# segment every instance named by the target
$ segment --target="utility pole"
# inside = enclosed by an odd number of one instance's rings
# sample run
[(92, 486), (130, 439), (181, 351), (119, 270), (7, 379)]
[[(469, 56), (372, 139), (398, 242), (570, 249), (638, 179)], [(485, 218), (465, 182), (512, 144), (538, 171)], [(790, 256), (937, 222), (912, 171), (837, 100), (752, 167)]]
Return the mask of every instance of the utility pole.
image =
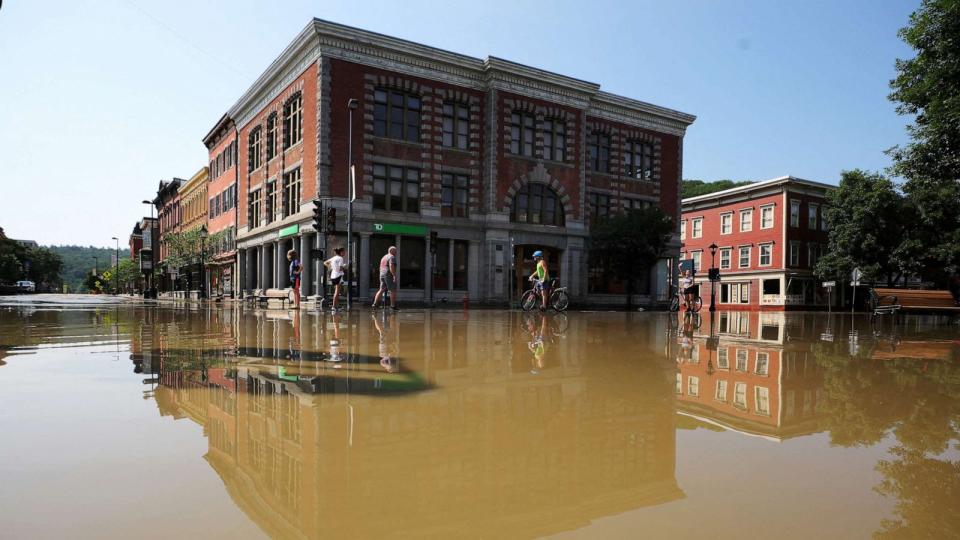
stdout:
[(115, 261), (116, 259), (115, 274), (115, 294), (119, 294), (119, 241), (117, 237), (112, 237), (110, 238), (116, 241)]
[(355, 197), (354, 189), (352, 147), (353, 117), (353, 113), (358, 107), (359, 103), (357, 99), (350, 98), (347, 103), (349, 120), (348, 133), (348, 155), (347, 178), (348, 201), (347, 210), (347, 274), (348, 278), (347, 287), (347, 299), (348, 311), (352, 308), (352, 298), (354, 270), (355, 264), (353, 254), (352, 235), (353, 201)]

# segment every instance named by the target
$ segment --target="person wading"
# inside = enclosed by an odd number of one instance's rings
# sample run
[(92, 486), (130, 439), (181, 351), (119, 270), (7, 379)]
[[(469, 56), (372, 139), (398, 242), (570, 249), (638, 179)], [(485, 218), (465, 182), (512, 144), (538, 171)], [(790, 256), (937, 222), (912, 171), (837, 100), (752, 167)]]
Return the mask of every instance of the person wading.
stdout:
[(300, 304), (300, 278), (302, 270), (302, 265), (295, 250), (289, 250), (287, 253), (287, 258), (290, 262), (289, 269), (289, 278), (293, 288), (294, 296), (294, 308), (299, 308)]
[(347, 266), (344, 260), (343, 255), (345, 251), (343, 247), (339, 247), (334, 250), (334, 256), (324, 262), (324, 266), (330, 270), (330, 280), (334, 287), (334, 292), (331, 307), (333, 311), (337, 311), (337, 306), (338, 300), (341, 290), (342, 281), (344, 276), (344, 272), (343, 268)]
[(379, 272), (380, 286), (373, 301), (372, 307), (376, 307), (384, 293), (388, 290), (390, 291), (390, 298), (391, 308), (396, 311), (397, 282), (396, 271), (396, 258), (397, 248), (394, 246), (390, 246), (386, 254), (380, 259)]

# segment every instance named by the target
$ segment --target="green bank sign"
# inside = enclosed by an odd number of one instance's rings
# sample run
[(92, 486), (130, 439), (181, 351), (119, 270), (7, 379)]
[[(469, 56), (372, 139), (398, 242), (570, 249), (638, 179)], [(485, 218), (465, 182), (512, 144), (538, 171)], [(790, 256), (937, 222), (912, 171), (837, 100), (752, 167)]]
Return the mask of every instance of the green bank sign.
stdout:
[(383, 233), (398, 234), (418, 236), (427, 236), (428, 231), (425, 226), (401, 224), (378, 223), (374, 223), (373, 230), (376, 233)]
[(281, 238), (297, 234), (299, 231), (299, 224), (294, 224), (279, 230), (278, 238)]

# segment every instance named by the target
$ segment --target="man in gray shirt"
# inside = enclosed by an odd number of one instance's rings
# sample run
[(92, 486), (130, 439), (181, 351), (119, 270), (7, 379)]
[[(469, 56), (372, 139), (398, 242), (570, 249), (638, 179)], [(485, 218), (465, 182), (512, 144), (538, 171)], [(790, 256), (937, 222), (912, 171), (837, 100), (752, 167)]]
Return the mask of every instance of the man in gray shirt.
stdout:
[(380, 284), (379, 289), (374, 298), (372, 307), (376, 307), (384, 293), (389, 289), (391, 308), (395, 311), (399, 310), (396, 306), (397, 287), (396, 260), (397, 247), (391, 246), (388, 250), (387, 254), (381, 258), (379, 268), (379, 274)]

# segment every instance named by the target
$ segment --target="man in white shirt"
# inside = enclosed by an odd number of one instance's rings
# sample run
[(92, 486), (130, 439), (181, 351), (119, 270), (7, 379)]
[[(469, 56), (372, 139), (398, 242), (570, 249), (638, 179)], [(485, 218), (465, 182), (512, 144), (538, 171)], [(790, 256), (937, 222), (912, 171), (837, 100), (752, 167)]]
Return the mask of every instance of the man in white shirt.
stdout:
[(332, 310), (336, 311), (344, 273), (344, 269), (347, 265), (343, 257), (344, 249), (342, 246), (334, 249), (334, 256), (324, 262), (324, 266), (330, 269), (330, 276), (331, 282), (334, 286), (334, 291), (332, 303)]

